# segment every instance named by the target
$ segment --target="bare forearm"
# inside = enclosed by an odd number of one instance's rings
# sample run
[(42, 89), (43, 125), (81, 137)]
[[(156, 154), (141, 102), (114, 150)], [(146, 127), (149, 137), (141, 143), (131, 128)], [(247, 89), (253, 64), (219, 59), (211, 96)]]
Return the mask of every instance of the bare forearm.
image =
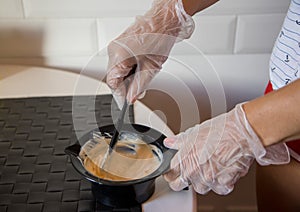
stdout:
[(266, 95), (248, 102), (244, 106), (244, 110), (246, 114), (248, 120), (250, 124), (262, 141), (264, 146), (268, 146), (287, 139), (300, 135), (300, 79), (276, 91), (274, 91)]
[(210, 6), (220, 0), (182, 0), (184, 8), (187, 13), (192, 16), (193, 15), (198, 12), (201, 11), (206, 8)]

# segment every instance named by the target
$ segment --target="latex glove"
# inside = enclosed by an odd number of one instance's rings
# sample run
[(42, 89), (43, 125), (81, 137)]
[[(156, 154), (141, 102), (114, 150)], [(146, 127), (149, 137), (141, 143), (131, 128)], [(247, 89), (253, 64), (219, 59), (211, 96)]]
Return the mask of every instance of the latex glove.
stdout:
[(171, 170), (165, 174), (165, 178), (172, 189), (177, 191), (182, 189), (191, 184), (197, 193), (204, 194), (211, 190), (219, 194), (225, 195), (229, 193), (233, 190), (234, 186), (238, 179), (247, 173), (254, 159), (261, 165), (278, 164), (288, 163), (290, 158), (288, 150), (285, 144), (281, 143), (265, 148), (263, 146), (260, 140), (248, 122), (241, 104), (239, 104), (231, 111), (204, 122), (172, 138), (166, 138), (164, 142), (167, 147), (178, 149), (177, 153), (171, 161)]
[[(113, 91), (114, 96), (118, 103), (124, 101), (126, 93), (127, 93), (127, 100), (132, 104), (146, 88), (149, 83), (156, 73), (161, 69), (162, 65), (166, 60), (175, 42), (190, 37), (194, 29), (194, 23), (192, 19), (184, 10), (181, 0), (155, 0), (152, 7), (145, 15), (137, 17), (134, 23), (128, 28), (117, 38), (110, 43), (108, 47), (109, 60), (106, 81), (108, 85)], [(129, 84), (128, 92), (126, 92), (123, 82), (126, 77), (132, 68), (134, 64), (139, 64), (135, 74)]]

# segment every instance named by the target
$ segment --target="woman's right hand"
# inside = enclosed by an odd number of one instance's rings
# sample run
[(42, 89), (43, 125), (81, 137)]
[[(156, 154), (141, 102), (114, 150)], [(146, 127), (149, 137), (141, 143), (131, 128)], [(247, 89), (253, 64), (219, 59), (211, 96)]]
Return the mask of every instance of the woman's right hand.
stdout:
[[(128, 28), (118, 37), (109, 44), (108, 49), (109, 58), (108, 71), (106, 81), (108, 85), (113, 91), (114, 96), (120, 106), (126, 97), (128, 102), (133, 103), (146, 89), (151, 80), (162, 67), (162, 64), (166, 61), (175, 42), (185, 39), (190, 37), (194, 29), (194, 23), (191, 17), (184, 10), (181, 0), (155, 0), (152, 7), (145, 15), (137, 17), (134, 23)], [(127, 92), (123, 82), (135, 64), (139, 65), (135, 73), (130, 80), (129, 86)]]

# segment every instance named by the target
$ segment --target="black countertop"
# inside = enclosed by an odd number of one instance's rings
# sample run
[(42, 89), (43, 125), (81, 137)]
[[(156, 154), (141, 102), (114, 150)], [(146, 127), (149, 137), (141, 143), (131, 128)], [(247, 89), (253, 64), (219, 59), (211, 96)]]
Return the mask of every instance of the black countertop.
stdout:
[[(112, 95), (100, 95), (98, 96), (78, 96), (75, 98), (71, 96), (57, 97), (20, 98), (12, 99), (0, 99), (0, 212), (36, 211), (131, 211), (129, 210), (114, 210), (106, 208), (99, 209), (100, 207), (95, 203), (91, 192), (90, 183), (82, 178), (73, 168), (68, 157), (64, 154), (64, 149), (71, 144), (76, 142), (78, 136), (82, 135), (98, 126), (103, 126), (113, 123), (112, 114), (116, 114), (120, 111), (116, 109), (112, 109)], [(133, 108), (130, 106), (128, 118), (133, 122)]]

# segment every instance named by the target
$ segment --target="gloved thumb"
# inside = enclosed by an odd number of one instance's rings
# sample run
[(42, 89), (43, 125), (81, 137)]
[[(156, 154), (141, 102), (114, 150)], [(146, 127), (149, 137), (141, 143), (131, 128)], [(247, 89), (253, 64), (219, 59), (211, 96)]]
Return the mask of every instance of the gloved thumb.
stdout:
[(198, 134), (200, 125), (195, 125), (195, 126), (190, 128), (185, 131), (178, 134), (174, 136), (164, 139), (164, 145), (169, 148), (179, 150), (182, 146), (183, 145), (188, 145), (186, 144), (193, 145), (197, 139)]
[(168, 137), (164, 139), (164, 145), (169, 148), (172, 149), (179, 150), (181, 147), (185, 139), (185, 134), (183, 133), (181, 133), (175, 136)]
[(174, 149), (178, 150), (178, 148), (176, 148), (176, 138), (175, 136), (173, 137), (168, 137), (164, 139), (164, 144), (167, 148)]

